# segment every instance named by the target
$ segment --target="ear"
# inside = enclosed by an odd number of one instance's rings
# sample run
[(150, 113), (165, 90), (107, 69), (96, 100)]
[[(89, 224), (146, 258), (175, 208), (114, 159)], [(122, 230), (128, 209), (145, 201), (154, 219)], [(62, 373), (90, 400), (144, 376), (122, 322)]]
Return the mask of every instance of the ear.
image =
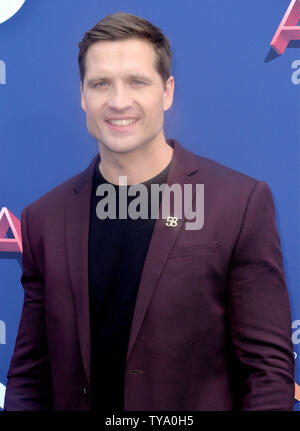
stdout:
[(163, 100), (163, 107), (164, 111), (168, 110), (172, 105), (173, 101), (174, 89), (175, 82), (174, 81), (174, 77), (172, 76), (170, 76), (166, 82), (164, 91)]
[(83, 85), (84, 84), (80, 83), (81, 99), (81, 105), (82, 109), (86, 112), (86, 107), (85, 98), (83, 90)]

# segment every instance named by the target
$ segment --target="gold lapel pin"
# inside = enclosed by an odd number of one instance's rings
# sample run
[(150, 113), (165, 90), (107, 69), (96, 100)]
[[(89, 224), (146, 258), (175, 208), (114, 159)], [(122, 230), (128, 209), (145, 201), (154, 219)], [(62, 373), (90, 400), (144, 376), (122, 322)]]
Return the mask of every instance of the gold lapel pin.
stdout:
[(176, 227), (177, 225), (178, 218), (176, 217), (169, 216), (167, 217), (166, 226), (169, 227)]

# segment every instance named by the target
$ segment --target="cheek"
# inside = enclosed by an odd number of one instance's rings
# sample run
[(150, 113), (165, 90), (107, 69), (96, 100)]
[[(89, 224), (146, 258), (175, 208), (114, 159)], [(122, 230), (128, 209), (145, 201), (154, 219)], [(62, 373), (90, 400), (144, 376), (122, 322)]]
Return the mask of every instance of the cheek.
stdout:
[(148, 110), (150, 114), (151, 117), (160, 118), (163, 114), (163, 99), (160, 95), (156, 95), (156, 97), (153, 97), (148, 100)]
[(86, 119), (87, 125), (89, 129), (94, 129), (99, 127), (97, 125), (101, 119), (101, 115), (100, 113), (101, 109), (99, 108), (98, 104), (94, 103), (88, 103), (86, 106)]
[(87, 111), (92, 115), (100, 111), (103, 104), (103, 100), (99, 96), (99, 95), (92, 94), (90, 91), (86, 96), (85, 101)]
[(88, 103), (86, 107), (87, 108), (86, 111), (87, 120), (88, 120), (91, 122), (96, 122), (100, 121), (102, 117), (101, 116), (102, 109), (101, 108), (101, 104), (93, 102), (95, 103)]

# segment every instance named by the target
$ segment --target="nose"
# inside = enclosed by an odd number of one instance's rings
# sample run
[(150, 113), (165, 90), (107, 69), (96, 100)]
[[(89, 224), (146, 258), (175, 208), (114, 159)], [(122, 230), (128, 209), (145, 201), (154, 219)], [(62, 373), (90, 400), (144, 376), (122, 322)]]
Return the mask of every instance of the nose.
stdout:
[(124, 84), (120, 83), (114, 85), (111, 89), (109, 96), (108, 103), (109, 108), (117, 110), (124, 110), (132, 107), (132, 98), (131, 98), (128, 90), (125, 86)]

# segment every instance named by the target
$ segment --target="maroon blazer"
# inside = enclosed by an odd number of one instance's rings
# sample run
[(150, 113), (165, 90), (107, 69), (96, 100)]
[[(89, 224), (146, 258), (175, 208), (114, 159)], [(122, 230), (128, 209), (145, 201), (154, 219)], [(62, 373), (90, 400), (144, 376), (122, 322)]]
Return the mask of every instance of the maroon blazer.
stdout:
[[(294, 402), (294, 368), (290, 308), (272, 195), (267, 184), (184, 149), (178, 142), (169, 140), (174, 152), (168, 176), (168, 184), (204, 184), (204, 226), (199, 230), (186, 230), (184, 220), (179, 220), (177, 227), (166, 227), (166, 220), (157, 219), (144, 265), (135, 308), (127, 355), (124, 398), (125, 410), (292, 410)], [(90, 327), (88, 276), (88, 247), (90, 204), (93, 173), (97, 155), (87, 169), (45, 194), (22, 211), (23, 269), (21, 280), (25, 294), (22, 314), (14, 352), (10, 365), (4, 410), (90, 410)]]

